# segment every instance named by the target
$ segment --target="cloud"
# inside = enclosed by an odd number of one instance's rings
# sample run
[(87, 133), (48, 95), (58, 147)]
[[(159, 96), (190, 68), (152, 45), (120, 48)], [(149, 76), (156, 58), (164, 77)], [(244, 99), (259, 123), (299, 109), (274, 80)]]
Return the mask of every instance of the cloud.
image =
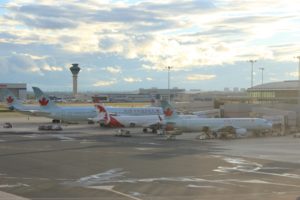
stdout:
[(298, 78), (298, 71), (294, 71), (296, 72), (289, 72), (285, 74), (288, 76)]
[(17, 15), (14, 17), (21, 19), (19, 20), (28, 26), (29, 26), (37, 28), (48, 29), (62, 29), (71, 28), (75, 28), (77, 25), (74, 21), (65, 19), (61, 19), (49, 18), (42, 17), (36, 18), (24, 15)]
[(81, 12), (75, 13), (79, 8), (79, 7), (74, 10), (70, 9), (69, 11), (68, 8), (69, 6), (67, 4), (63, 4), (59, 5), (60, 3), (53, 5), (40, 3), (32, 4), (28, 3), (24, 4), (25, 3), (16, 5), (12, 4), (6, 7), (12, 12), (5, 17), (9, 19), (17, 20), (21, 22), (30, 27), (45, 29), (55, 29), (74, 28), (78, 26), (78, 21), (73, 19), (78, 18)]
[(2, 71), (2, 73), (12, 75), (16, 73), (22, 76), (25, 76), (33, 72), (36, 73), (33, 75), (39, 75), (43, 76), (48, 72), (53, 72), (62, 71), (65, 69), (62, 67), (49, 65), (44, 59), (47, 58), (42, 56), (37, 56), (29, 54), (23, 53), (17, 54), (19, 53), (11, 52), (13, 53), (9, 56), (0, 59), (0, 67)]
[(27, 53), (19, 53), (19, 55), (22, 55), (27, 56), (34, 60), (42, 60), (47, 58), (47, 56), (32, 55)]
[[(166, 65), (174, 65), (178, 68), (182, 69), (205, 66), (219, 65), (231, 63), (244, 59), (248, 55), (253, 55), (262, 58), (275, 58), (274, 49), (247, 44), (248, 39), (268, 31), (256, 31), (262, 29), (264, 24), (272, 35), (278, 33), (270, 28), (268, 24), (288, 20), (295, 15), (283, 16), (270, 13), (266, 15), (254, 15), (250, 13), (238, 14), (239, 9), (249, 11), (253, 8), (264, 8), (256, 10), (259, 13), (270, 8), (264, 6), (270, 1), (264, 1), (260, 3), (223, 1), (212, 2), (207, 0), (192, 0), (157, 2), (140, 2), (133, 4), (106, 2), (96, 2), (90, 0), (86, 3), (74, 2), (61, 2), (54, 5), (46, 1), (39, 3), (17, 3), (7, 7), (9, 12), (5, 15), (7, 19), (12, 19), (27, 26), (40, 28), (38, 43), (43, 41), (59, 45), (62, 41), (65, 44), (60, 47), (68, 51), (79, 52), (100, 52), (105, 54), (110, 53), (129, 59), (141, 59), (157, 70), (163, 68), (162, 63)], [(46, 29), (54, 29), (56, 34), (50, 37)], [(281, 3), (273, 3), (272, 8), (281, 8)], [(6, 37), (13, 39), (15, 35), (7, 33)], [(63, 32), (55, 31), (55, 29), (67, 29)], [(228, 7), (233, 9), (236, 14), (228, 15), (233, 12)], [(263, 49), (258, 52), (256, 48)]]
[(63, 71), (63, 68), (62, 67), (52, 66), (46, 66), (42, 68), (43, 70), (48, 71)]
[(210, 10), (215, 8), (215, 5), (211, 2), (213, 1), (205, 0), (182, 0), (184, 1), (170, 0), (172, 1), (156, 2), (148, 2), (139, 4), (145, 9), (148, 10), (153, 10), (159, 13), (167, 14), (168, 12), (170, 15), (186, 13), (187, 9), (188, 10), (190, 11), (186, 14), (190, 14), (199, 13), (199, 10), (203, 11), (206, 10)]
[(0, 67), (2, 71), (3, 69), (2, 73), (18, 73), (25, 74), (31, 72), (36, 72), (40, 71), (39, 65), (40, 63), (34, 60), (29, 56), (22, 55), (18, 54), (13, 54), (11, 55), (0, 59)]
[(7, 41), (11, 39), (15, 39), (19, 38), (15, 35), (8, 32), (0, 32), (0, 39), (1, 37), (0, 41)]
[[(96, 70), (95, 69), (90, 67), (89, 67), (87, 67), (82, 70), (89, 72)], [(69, 69), (69, 66), (68, 67)]]
[(195, 81), (210, 80), (216, 78), (216, 75), (200, 74), (193, 74), (195, 75), (190, 75), (186, 77), (187, 80), (191, 81)]
[(146, 77), (146, 80), (151, 81), (154, 79), (150, 77)]
[(95, 87), (103, 87), (110, 86), (116, 84), (116, 81), (115, 80), (112, 80), (108, 81), (98, 81), (92, 85)]
[(142, 69), (144, 69), (148, 71), (151, 70), (158, 71), (162, 71), (167, 69), (162, 69), (164, 68), (156, 66), (152, 66), (144, 64), (142, 65)]
[(281, 81), (283, 80), (276, 77), (270, 77), (269, 80), (273, 82)]
[(115, 74), (121, 73), (122, 69), (121, 71), (121, 67), (117, 66), (116, 67), (110, 66), (109, 66), (104, 69), (110, 73)]
[(139, 78), (127, 77), (123, 79), (124, 81), (130, 83), (139, 82), (143, 81)]
[[(31, 66), (33, 67), (29, 67), (27, 70), (27, 71), (32, 72), (36, 72), (41, 73), (41, 72), (40, 68), (36, 66)], [(44, 75), (43, 73), (42, 75)]]
[[(186, 0), (178, 1), (174, 0), (160, 1), (113, 1), (109, 0), (99, 1), (94, 0), (78, 1), (58, 1), (54, 3), (50, 0), (11, 0), (2, 7), (0, 15), (0, 65), (2, 72), (1, 78), (8, 73), (18, 80), (26, 76), (30, 73), (35, 77), (45, 74), (43, 78), (52, 81), (47, 75), (62, 74), (60, 66), (66, 66), (63, 71), (67, 71), (71, 63), (77, 62), (84, 66), (82, 75), (88, 75), (85, 79), (81, 76), (81, 81), (85, 81), (86, 85), (95, 83), (99, 76), (96, 72), (101, 72), (105, 75), (114, 76), (123, 81), (140, 84), (127, 84), (133, 87), (144, 84), (148, 87), (159, 85), (163, 80), (159, 78), (166, 70), (166, 66), (173, 66), (172, 72), (176, 71), (202, 73), (200, 69), (209, 67), (215, 71), (205, 71), (220, 77), (216, 72), (220, 67), (232, 70), (227, 73), (233, 73), (231, 66), (250, 59), (271, 60), (273, 65), (280, 61), (288, 61), (285, 66), (291, 65), (296, 60), (292, 57), (299, 55), (299, 43), (300, 18), (299, 11), (295, 4), (280, 0), (276, 1), (266, 0), (259, 1), (209, 0)], [(241, 81), (243, 76), (241, 71), (235, 72)], [(145, 81), (151, 76), (155, 81)], [(191, 79), (204, 79), (196, 76)]]

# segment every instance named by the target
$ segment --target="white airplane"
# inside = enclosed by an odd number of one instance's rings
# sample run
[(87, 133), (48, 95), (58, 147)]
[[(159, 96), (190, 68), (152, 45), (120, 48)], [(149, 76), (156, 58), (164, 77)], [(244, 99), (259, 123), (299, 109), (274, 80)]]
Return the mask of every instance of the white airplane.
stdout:
[(118, 115), (109, 113), (109, 112), (104, 106), (100, 105), (96, 105), (96, 107), (98, 111), (98, 115), (101, 117), (93, 119), (97, 122), (98, 122), (103, 119), (104, 121), (104, 125), (108, 127), (116, 128), (137, 127), (143, 127), (143, 132), (147, 132), (147, 128), (151, 128), (154, 133), (161, 127), (163, 119), (160, 115), (159, 109), (158, 111), (157, 109), (157, 113), (153, 115), (123, 115)]
[(165, 129), (171, 131), (177, 128), (178, 129), (183, 132), (204, 131), (210, 130), (216, 132), (224, 130), (228, 130), (233, 131), (238, 136), (243, 136), (247, 134), (247, 130), (261, 130), (259, 131), (270, 129), (272, 128), (272, 123), (264, 119), (260, 118), (208, 118), (186, 117), (177, 115), (173, 107), (167, 102), (163, 100), (162, 105), (164, 111), (165, 119)]
[[(62, 121), (70, 122), (91, 121), (98, 122), (103, 120), (103, 116), (97, 115), (97, 112), (94, 106), (87, 106), (83, 107), (69, 106), (60, 107), (56, 105), (53, 101), (38, 88), (33, 86), (33, 90), (43, 112), (41, 115), (50, 118), (52, 118), (55, 123)], [(154, 115), (158, 113), (163, 115), (162, 108), (160, 107), (121, 107), (106, 107), (106, 110), (110, 113), (120, 115)]]
[(146, 115), (159, 115), (157, 114), (163, 115), (163, 111), (161, 107), (111, 107), (105, 106), (105, 108), (110, 114), (115, 115), (127, 115), (131, 116)]
[(40, 105), (41, 110), (40, 114), (45, 117), (52, 118), (54, 123), (57, 123), (61, 121), (70, 122), (85, 122), (89, 121), (89, 118), (93, 118), (96, 117), (97, 113), (94, 107), (92, 106), (79, 107), (75, 106), (70, 107), (62, 107), (58, 106), (46, 95), (38, 88), (36, 87), (32, 87), (36, 97)]
[(2, 92), (1, 96), (3, 96), (6, 101), (7, 104), (9, 109), (12, 110), (13, 110), (29, 115), (38, 115), (39, 111), (40, 113), (40, 108), (41, 107), (37, 106), (24, 105), (23, 102), (18, 99), (17, 98), (11, 91), (5, 88), (1, 90), (3, 91)]
[[(135, 116), (154, 115), (158, 115), (163, 116), (163, 111), (161, 107), (152, 107), (154, 106), (146, 107), (119, 107), (105, 106), (102, 104), (97, 103), (95, 106), (97, 109), (97, 105), (101, 105), (109, 114), (113, 116), (124, 116), (122, 115), (129, 116)], [(98, 123), (104, 122), (105, 111), (100, 111), (97, 116), (97, 117), (89, 119), (91, 120)], [(99, 111), (100, 110), (98, 108), (97, 111)]]

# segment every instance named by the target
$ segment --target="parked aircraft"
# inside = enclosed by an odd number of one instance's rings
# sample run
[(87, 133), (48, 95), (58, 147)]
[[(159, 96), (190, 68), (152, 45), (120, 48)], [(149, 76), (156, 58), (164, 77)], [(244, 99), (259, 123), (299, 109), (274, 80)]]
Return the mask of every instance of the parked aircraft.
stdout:
[[(158, 115), (163, 116), (163, 111), (161, 107), (117, 107), (105, 106), (102, 104), (95, 104), (97, 105), (95, 106), (100, 105), (105, 108), (106, 111), (110, 113), (110, 115), (115, 116), (123, 116), (121, 115), (130, 116), (135, 116), (154, 115)], [(94, 118), (89, 119), (95, 122), (100, 123), (104, 121), (104, 111), (100, 112), (98, 112), (98, 115)]]
[(92, 106), (79, 107), (75, 106), (63, 107), (58, 106), (46, 95), (38, 88), (36, 87), (32, 87), (36, 97), (40, 105), (41, 111), (43, 111), (43, 116), (46, 117), (53, 119), (53, 123), (57, 123), (61, 121), (70, 122), (76, 122), (89, 121), (89, 118), (93, 118), (96, 117), (97, 113), (94, 107)]
[(112, 107), (104, 106), (105, 108), (110, 114), (115, 115), (128, 115), (132, 116), (145, 115), (163, 115), (163, 111), (161, 107)]
[(204, 131), (208, 131), (208, 130), (212, 131), (216, 133), (219, 131), (227, 131), (234, 132), (237, 136), (241, 136), (246, 134), (248, 130), (258, 130), (260, 131), (272, 128), (272, 123), (264, 119), (258, 118), (195, 118), (181, 116), (176, 114), (175, 109), (167, 102), (163, 100), (162, 105), (165, 116), (165, 121), (166, 131), (171, 130), (178, 129), (183, 132)]
[(38, 115), (38, 112), (40, 112), (40, 108), (41, 107), (37, 106), (24, 105), (23, 102), (18, 99), (17, 98), (11, 91), (5, 88), (3, 89), (2, 90), (2, 95), (6, 101), (7, 104), (9, 109), (24, 113), (24, 114), (33, 115)]
[[(48, 117), (53, 119), (53, 122), (65, 121), (69, 122), (88, 121), (99, 121), (103, 120), (103, 116), (97, 115), (97, 112), (94, 106), (77, 107), (75, 106), (66, 106), (62, 107), (58, 106), (46, 95), (37, 87), (33, 87), (34, 92), (39, 103), (42, 111), (44, 112), (43, 116)], [(106, 110), (111, 114), (124, 115), (131, 115), (135, 116), (140, 115), (157, 115), (157, 113), (163, 115), (162, 108), (160, 107), (111, 107), (105, 106)]]
[(160, 115), (160, 110), (157, 110), (157, 113), (153, 115), (154, 114), (134, 115), (118, 115), (109, 113), (109, 112), (104, 106), (100, 105), (96, 105), (96, 107), (98, 111), (98, 115), (100, 115), (100, 118), (97, 118), (93, 119), (99, 123), (99, 119), (103, 119), (103, 121), (104, 125), (110, 127), (114, 128), (135, 127), (143, 127), (143, 131), (147, 133), (147, 128), (151, 128), (154, 133), (159, 129), (162, 124), (163, 119)]

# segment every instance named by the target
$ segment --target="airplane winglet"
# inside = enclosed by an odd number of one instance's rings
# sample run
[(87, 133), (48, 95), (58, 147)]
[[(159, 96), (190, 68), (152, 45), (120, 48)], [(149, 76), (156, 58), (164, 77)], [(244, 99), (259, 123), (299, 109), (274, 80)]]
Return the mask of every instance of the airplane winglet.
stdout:
[(99, 113), (106, 113), (107, 111), (104, 106), (100, 104), (96, 104), (95, 106), (97, 109)]

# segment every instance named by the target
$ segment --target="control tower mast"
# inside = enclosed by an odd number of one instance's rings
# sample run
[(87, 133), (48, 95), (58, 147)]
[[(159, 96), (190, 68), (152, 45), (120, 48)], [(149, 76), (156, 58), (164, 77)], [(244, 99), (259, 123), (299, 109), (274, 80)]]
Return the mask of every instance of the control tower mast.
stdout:
[(77, 95), (77, 82), (78, 76), (80, 69), (78, 65), (79, 64), (72, 64), (72, 67), (70, 67), (70, 70), (73, 76), (73, 96), (76, 97)]

